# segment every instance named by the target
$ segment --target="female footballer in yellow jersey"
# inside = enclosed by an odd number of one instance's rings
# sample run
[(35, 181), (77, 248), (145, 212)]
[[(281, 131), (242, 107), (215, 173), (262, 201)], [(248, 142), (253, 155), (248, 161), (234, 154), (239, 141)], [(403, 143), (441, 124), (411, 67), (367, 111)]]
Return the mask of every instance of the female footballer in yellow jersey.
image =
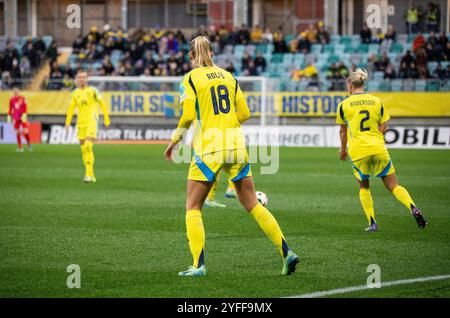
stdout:
[(107, 128), (110, 124), (110, 119), (105, 105), (98, 91), (95, 87), (88, 86), (88, 77), (86, 72), (81, 71), (77, 73), (76, 78), (77, 87), (72, 93), (71, 101), (68, 110), (65, 124), (66, 134), (71, 123), (75, 108), (78, 110), (77, 119), (78, 138), (80, 143), (83, 163), (85, 166), (85, 176), (83, 181), (87, 183), (96, 182), (96, 179), (94, 175), (94, 158), (93, 147), (97, 133), (98, 119), (98, 106), (101, 107), (104, 117), (104, 124)]
[(180, 276), (200, 276), (207, 275), (204, 260), (205, 233), (202, 221), (201, 210), (209, 192), (220, 170), (225, 170), (229, 175), (235, 186), (237, 195), (242, 205), (257, 222), (264, 232), (278, 249), (283, 259), (282, 275), (288, 275), (295, 271), (295, 267), (298, 262), (298, 256), (289, 249), (279, 225), (271, 213), (257, 201), (244, 137), (240, 124), (251, 116), (245, 99), (236, 79), (228, 72), (214, 65), (212, 58), (212, 49), (211, 44), (207, 36), (198, 36), (191, 41), (189, 55), (194, 69), (189, 73), (185, 75), (180, 86), (180, 101), (183, 106), (183, 113), (172, 139), (165, 152), (165, 158), (171, 161), (173, 148), (180, 141), (185, 130), (194, 122), (194, 154), (189, 171), (187, 186), (186, 219), (187, 234), (190, 250), (193, 256), (193, 265), (187, 270), (179, 273)]
[(425, 228), (427, 222), (422, 213), (416, 206), (406, 189), (398, 184), (393, 163), (385, 146), (384, 133), (387, 128), (387, 122), (390, 118), (380, 99), (364, 92), (364, 86), (368, 78), (367, 70), (358, 69), (348, 75), (347, 82), (347, 88), (351, 95), (339, 104), (336, 122), (341, 125), (340, 131), (341, 147), (339, 156), (342, 161), (348, 157), (352, 164), (354, 174), (360, 185), (359, 197), (364, 211), (369, 222), (369, 226), (365, 231), (372, 232), (377, 231), (378, 226), (375, 219), (373, 202), (369, 187), (369, 179), (371, 175), (382, 178), (384, 186), (413, 214), (420, 229)]

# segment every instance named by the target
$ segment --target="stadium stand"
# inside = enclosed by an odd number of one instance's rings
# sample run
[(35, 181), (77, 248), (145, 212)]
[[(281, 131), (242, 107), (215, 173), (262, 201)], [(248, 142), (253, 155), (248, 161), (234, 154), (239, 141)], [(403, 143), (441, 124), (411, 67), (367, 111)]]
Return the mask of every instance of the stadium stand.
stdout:
[[(157, 29), (152, 30), (138, 29), (128, 33), (121, 29), (113, 30), (106, 24), (100, 32), (94, 26), (84, 37), (80, 36), (74, 41), (72, 47), (73, 51), (65, 65), (57, 64), (54, 54), (46, 52), (50, 59), (50, 73), (44, 87), (50, 90), (73, 89), (73, 78), (77, 69), (85, 69), (92, 75), (141, 76), (178, 76), (190, 71), (187, 52), (190, 38), (199, 33), (208, 34), (212, 40), (216, 63), (236, 75), (245, 76), (264, 75), (277, 82), (280, 88), (292, 91), (304, 89), (309, 90), (333, 91), (346, 89), (344, 78), (349, 70), (361, 67), (368, 69), (371, 79), (369, 90), (395, 91), (399, 90), (438, 91), (447, 89), (447, 81), (450, 77), (450, 43), (445, 33), (436, 34), (432, 31), (425, 34), (397, 34), (391, 25), (385, 35), (378, 30), (372, 33), (365, 25), (359, 35), (344, 36), (328, 34), (322, 22), (315, 25), (310, 25), (297, 36), (284, 34), (280, 28), (274, 32), (268, 29), (263, 31), (258, 25), (252, 29), (235, 27), (231, 30), (221, 26), (217, 30), (213, 27), (200, 29), (190, 35), (181, 31)], [(21, 51), (26, 52), (26, 43), (21, 43)]]
[(9, 89), (13, 86), (25, 87), (33, 77), (38, 69), (42, 66), (45, 60), (51, 60), (57, 57), (57, 47), (53, 40), (53, 36), (43, 36), (42, 38), (30, 37), (24, 37), (12, 38), (0, 37), (0, 89)]

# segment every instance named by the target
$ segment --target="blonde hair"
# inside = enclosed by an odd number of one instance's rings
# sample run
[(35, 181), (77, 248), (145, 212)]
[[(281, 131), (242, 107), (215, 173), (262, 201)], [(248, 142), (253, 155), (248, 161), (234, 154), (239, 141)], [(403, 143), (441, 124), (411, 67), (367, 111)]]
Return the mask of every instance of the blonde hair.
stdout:
[(357, 69), (349, 74), (348, 79), (349, 83), (352, 84), (353, 87), (357, 88), (364, 87), (365, 83), (368, 79), (368, 73), (366, 69), (357, 68)]
[(214, 66), (214, 64), (211, 55), (212, 51), (213, 53), (212, 45), (208, 37), (204, 35), (199, 35), (193, 39), (190, 43), (190, 51), (192, 55), (192, 63), (194, 68), (199, 67)]

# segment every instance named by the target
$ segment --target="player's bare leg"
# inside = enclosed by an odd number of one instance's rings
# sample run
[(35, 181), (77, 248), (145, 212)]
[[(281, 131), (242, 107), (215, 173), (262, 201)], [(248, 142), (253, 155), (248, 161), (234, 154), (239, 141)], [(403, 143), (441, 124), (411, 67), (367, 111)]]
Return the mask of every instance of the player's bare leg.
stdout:
[(234, 182), (238, 199), (244, 207), (257, 222), (266, 235), (278, 249), (283, 259), (282, 275), (289, 275), (295, 271), (295, 268), (299, 260), (298, 256), (288, 247), (283, 234), (276, 220), (271, 213), (271, 212), (258, 202), (252, 177), (249, 176)]
[(370, 232), (376, 232), (378, 228), (378, 226), (375, 219), (374, 210), (373, 200), (370, 191), (369, 179), (365, 180), (357, 180), (359, 185), (359, 198), (365, 214), (367, 218), (369, 223), (369, 227), (366, 228), (365, 231)]
[(202, 220), (201, 210), (213, 184), (212, 182), (188, 180), (187, 185), (186, 214), (186, 222), (187, 236), (191, 253), (193, 257), (193, 265), (186, 270), (179, 273), (178, 276), (202, 276), (206, 275), (206, 268), (204, 262), (205, 233)]
[(398, 183), (395, 173), (389, 175), (382, 178), (383, 182), (385, 186), (396, 198), (399, 201), (411, 212), (415, 219), (420, 229), (426, 228), (427, 222), (425, 218), (424, 218), (423, 214), (419, 208), (418, 209), (406, 189), (400, 185)]

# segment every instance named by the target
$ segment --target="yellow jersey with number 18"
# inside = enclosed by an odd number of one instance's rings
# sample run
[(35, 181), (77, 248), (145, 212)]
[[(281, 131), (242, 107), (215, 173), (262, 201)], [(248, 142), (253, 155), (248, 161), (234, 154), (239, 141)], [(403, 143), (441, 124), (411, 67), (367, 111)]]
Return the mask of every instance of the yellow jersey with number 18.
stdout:
[(390, 117), (386, 111), (381, 101), (378, 97), (365, 93), (353, 94), (339, 104), (337, 112), (336, 124), (347, 125), (348, 149), (348, 153), (352, 162), (365, 157), (381, 153), (386, 152), (385, 144), (383, 135), (379, 130), (379, 125), (388, 121)]
[(232, 150), (245, 148), (245, 139), (236, 112), (236, 102), (242, 98), (245, 98), (236, 79), (228, 72), (223, 69), (215, 66), (196, 68), (184, 76), (180, 86), (180, 103), (186, 100), (191, 100), (195, 102), (196, 117), (194, 121), (194, 139), (193, 141), (195, 154), (199, 156), (225, 150)]

